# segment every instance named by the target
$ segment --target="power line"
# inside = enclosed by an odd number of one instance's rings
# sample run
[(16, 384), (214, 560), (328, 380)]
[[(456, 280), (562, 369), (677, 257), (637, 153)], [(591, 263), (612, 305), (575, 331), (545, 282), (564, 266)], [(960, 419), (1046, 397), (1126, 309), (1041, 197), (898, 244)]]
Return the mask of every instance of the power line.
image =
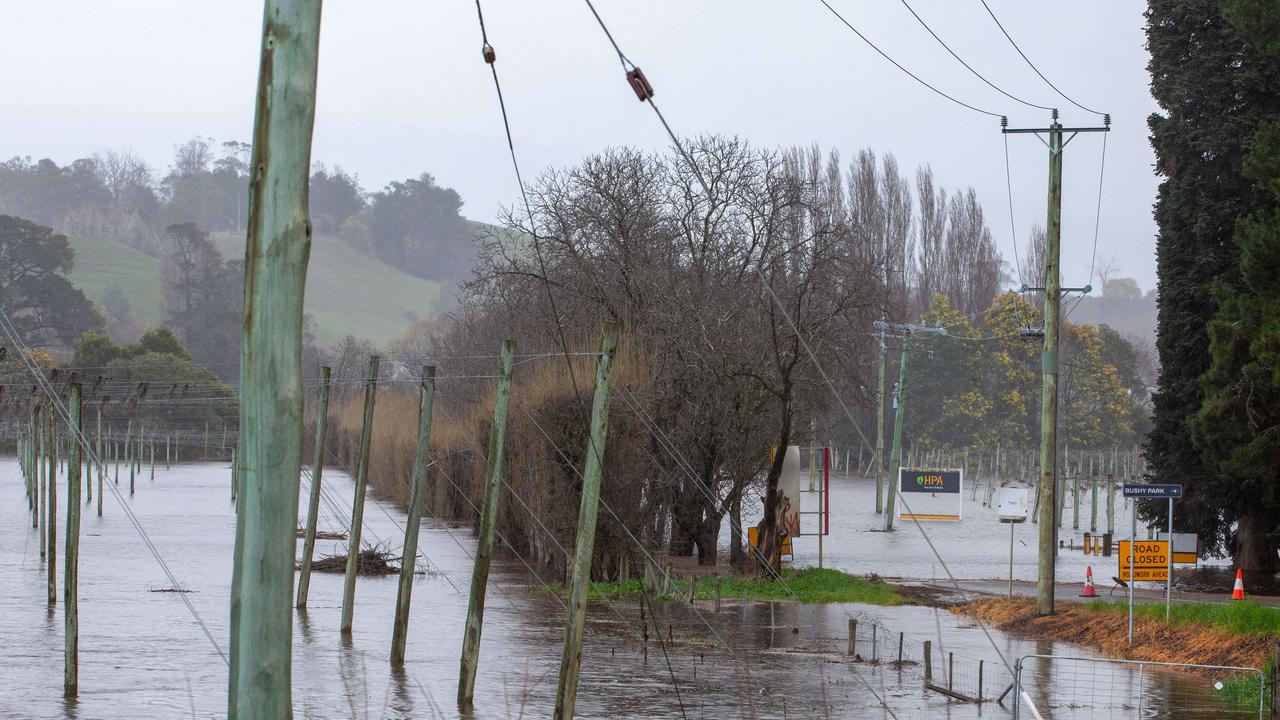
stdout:
[(1099, 115), (1106, 115), (1104, 113), (1085, 107), (1064, 93), (1041, 72), (1022, 50), (993, 12), (986, 0), (980, 0), (987, 12), (1013, 47), (1034, 72), (1059, 95), (1078, 108), (1087, 112)]
[(1052, 110), (1053, 108), (1029, 102), (1006, 91), (989, 80), (971, 66), (954, 51), (937, 34), (905, 0), (899, 0), (902, 4), (942, 47), (954, 58), (972, 74), (990, 87), (1005, 96), (1024, 105), (1034, 108), (1045, 110)]
[(982, 109), (964, 102), (934, 86), (909, 70), (890, 56), (871, 41), (825, 0), (819, 0), (836, 18), (853, 32), (865, 43), (897, 68), (920, 84), (937, 94), (956, 104), (973, 111), (993, 117), (1002, 117), (1002, 114)]

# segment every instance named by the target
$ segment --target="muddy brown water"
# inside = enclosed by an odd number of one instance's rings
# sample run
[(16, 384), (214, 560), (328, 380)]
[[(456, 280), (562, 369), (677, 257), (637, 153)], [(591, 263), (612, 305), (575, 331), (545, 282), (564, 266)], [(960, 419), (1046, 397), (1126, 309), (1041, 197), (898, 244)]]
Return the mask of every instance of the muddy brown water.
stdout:
[[(0, 718), (225, 718), (226, 667), (182, 600), (188, 599), (224, 652), (226, 648), (234, 520), (226, 463), (183, 464), (139, 481), (137, 495), (128, 498), (127, 479), (117, 488), (188, 594), (161, 592), (171, 585), (110, 492), (101, 519), (89, 505), (83, 513), (80, 576), (80, 696), (72, 702), (62, 699), (63, 608), (47, 609), (45, 574), (15, 461), (0, 459), (0, 551)], [(998, 658), (1053, 653), (1092, 657), (1082, 649), (991, 634), (996, 647), (964, 618), (933, 608), (740, 602), (727, 598), (719, 615), (710, 604), (660, 603), (646, 644), (636, 605), (594, 603), (590, 606), (577, 715), (584, 718), (889, 717), (876, 693), (897, 717), (1007, 717), (1011, 701), (971, 706), (925, 690), (918, 666), (892, 667), (895, 637), (902, 632), (908, 658), (930, 639), (939, 659), (954, 652), (956, 684), (972, 683), (978, 658), (985, 662), (987, 688), (1007, 679)], [(302, 718), (508, 718), (549, 716), (554, 700), (565, 612), (559, 601), (515, 555), (500, 553), (492, 569), (474, 711), (463, 715), (454, 701), (474, 542), (470, 531), (428, 519), (423, 525), (411, 623), (405, 671), (393, 672), (387, 662), (397, 577), (360, 577), (354, 631), (348, 642), (338, 632), (342, 577), (334, 574), (313, 575), (308, 612), (295, 613), (293, 667), (295, 716)], [(1140, 679), (1125, 671), (1107, 671), (1107, 688), (1142, 686), (1147, 717), (1215, 717), (1236, 707), (1217, 701), (1203, 679), (1156, 673)], [(1053, 717), (1134, 717), (1112, 688), (1111, 710), (1083, 702), (1103, 681), (1097, 672), (1062, 677), (1038, 666), (1034, 687)], [(401, 544), (403, 513), (371, 496), (366, 509), (365, 539), (395, 549)], [(344, 473), (328, 471), (320, 528), (341, 531), (349, 518), (352, 483)], [(844, 655), (848, 618), (878, 629), (878, 664), (849, 662)], [(317, 541), (317, 554), (343, 552), (342, 540)], [(1187, 705), (1189, 696), (1204, 707), (1189, 715), (1169, 705)], [(659, 632), (673, 640), (665, 649), (655, 640)], [(858, 654), (870, 654), (863, 637)]]

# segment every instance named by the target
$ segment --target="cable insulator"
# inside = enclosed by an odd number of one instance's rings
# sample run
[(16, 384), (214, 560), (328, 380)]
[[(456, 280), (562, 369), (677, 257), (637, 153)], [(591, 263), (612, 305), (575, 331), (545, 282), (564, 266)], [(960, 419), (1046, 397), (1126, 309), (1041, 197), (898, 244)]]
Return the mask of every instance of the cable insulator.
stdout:
[(482, 53), (484, 60), (487, 64), (492, 64), (496, 62), (496, 54), (494, 48), (486, 42), (482, 49)]
[(1111, 123), (1111, 117), (1109, 113), (1105, 114), (1104, 115), (1104, 126), (1109, 127)]
[(1007, 116), (1001, 116), (1001, 125), (1002, 129), (1004, 129), (1008, 127), (1008, 120)]
[(651, 99), (655, 93), (653, 88), (639, 67), (633, 67), (626, 75), (628, 82), (636, 94), (637, 98), (642, 102)]
[(1059, 112), (1057, 108), (1054, 108), (1051, 113), (1052, 118), (1053, 122), (1057, 122), (1059, 118)]

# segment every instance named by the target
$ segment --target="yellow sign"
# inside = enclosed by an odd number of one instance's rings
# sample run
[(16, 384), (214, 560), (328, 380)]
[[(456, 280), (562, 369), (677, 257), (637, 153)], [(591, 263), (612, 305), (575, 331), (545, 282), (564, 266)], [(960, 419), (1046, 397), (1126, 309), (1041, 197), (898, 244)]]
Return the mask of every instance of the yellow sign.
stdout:
[(1119, 579), (1126, 581), (1134, 580), (1145, 581), (1164, 581), (1168, 579), (1169, 551), (1169, 541), (1139, 541), (1133, 544), (1133, 573), (1130, 567), (1130, 541), (1122, 540), (1119, 544)]

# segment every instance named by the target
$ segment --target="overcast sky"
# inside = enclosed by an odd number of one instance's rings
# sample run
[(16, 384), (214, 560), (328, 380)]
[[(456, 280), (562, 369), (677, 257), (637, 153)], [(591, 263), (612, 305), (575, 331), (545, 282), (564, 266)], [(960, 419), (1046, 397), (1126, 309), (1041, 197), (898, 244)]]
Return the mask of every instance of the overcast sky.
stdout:
[[(596, 0), (597, 7), (625, 52), (646, 72), (667, 119), (679, 135), (719, 132), (771, 147), (813, 143), (839, 149), (847, 160), (861, 147), (894, 154), (906, 170), (928, 163), (944, 188), (975, 186), (1002, 254), (1013, 264), (1002, 134), (997, 119), (960, 107), (922, 87), (877, 55), (815, 0)], [(249, 140), (263, 3), (251, 0), (6, 0), (0, 4), (0, 25), (7, 29), (0, 53), (5, 103), (0, 118), (0, 156), (50, 157), (61, 164), (108, 148), (133, 151), (161, 171), (169, 165), (174, 146), (192, 136)], [(367, 190), (426, 171), (461, 193), (468, 218), (490, 221), (517, 196), (491, 80), (482, 58), (474, 3), (467, 0), (326, 0), (313, 159), (357, 173)], [(1065, 5), (1037, 0), (987, 0), (1001, 21), (1050, 81), (1084, 106), (1112, 114), (1098, 242), (1098, 262), (1113, 258), (1147, 290), (1154, 285), (1153, 161), (1145, 120), (1156, 108), (1149, 91), (1140, 0), (1091, 0)], [(609, 145), (663, 148), (667, 139), (652, 112), (636, 100), (611, 49), (582, 0), (485, 0), (484, 8), (524, 173), (570, 164)], [(968, 73), (915, 20), (900, 0), (828, 0), (854, 25), (906, 67), (944, 91), (974, 106), (1009, 115), (1011, 126), (1044, 126), (1049, 114), (1008, 100)], [(997, 85), (1036, 104), (1061, 107), (1065, 125), (1100, 125), (1100, 119), (1073, 106), (1042, 82), (1010, 46), (978, 0), (907, 0), (953, 50)], [(1077, 136), (1064, 153), (1064, 285), (1084, 285), (1089, 277), (1102, 146), (1101, 134)], [(1032, 136), (1009, 136), (1014, 216), (1020, 245), (1033, 222), (1044, 225), (1048, 151)]]

